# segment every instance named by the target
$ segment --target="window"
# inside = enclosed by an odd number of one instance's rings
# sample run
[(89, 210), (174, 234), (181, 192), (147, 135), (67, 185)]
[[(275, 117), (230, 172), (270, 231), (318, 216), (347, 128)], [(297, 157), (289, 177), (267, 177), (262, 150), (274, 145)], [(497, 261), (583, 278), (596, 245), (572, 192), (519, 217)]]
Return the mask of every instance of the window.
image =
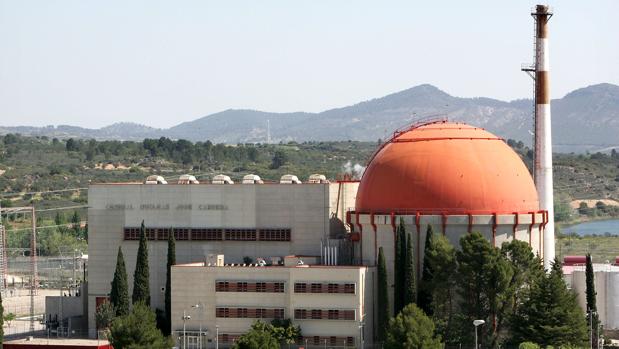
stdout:
[(270, 228), (264, 229), (264, 228), (259, 230), (259, 240), (264, 241), (291, 241), (291, 230), (288, 228)]
[(307, 319), (307, 310), (305, 309), (295, 309), (294, 314), (295, 319)]
[(284, 293), (284, 283), (282, 282), (277, 282), (275, 283), (274, 284), (274, 292), (277, 293)]
[(216, 308), (216, 317), (221, 318), (229, 318), (230, 316), (230, 309), (228, 308)]
[(352, 345), (350, 346), (354, 345), (354, 337), (347, 337), (346, 340), (345, 344), (348, 345)]
[(311, 310), (311, 319), (322, 319), (322, 311), (320, 310), (315, 309)]
[(223, 240), (223, 229), (219, 228), (191, 228), (191, 240), (215, 241)]
[(237, 292), (247, 292), (248, 290), (248, 283), (246, 282), (237, 282), (236, 289)]
[(329, 310), (328, 313), (328, 319), (335, 320), (339, 319), (339, 311), (337, 310)]
[(259, 309), (255, 309), (255, 317), (258, 318), (265, 318), (266, 316), (266, 309), (265, 309), (257, 308)]
[(329, 283), (328, 286), (328, 293), (339, 293), (339, 285), (334, 283)]
[(155, 228), (145, 228), (145, 233), (147, 240), (155, 240), (156, 238), (157, 229)]
[(344, 284), (344, 293), (349, 294), (354, 294), (355, 292), (355, 284), (349, 283), (348, 284)]
[(189, 230), (191, 229), (185, 228), (173, 228), (174, 236), (176, 240), (189, 240)]
[(355, 311), (353, 310), (344, 310), (340, 313), (343, 313), (343, 316), (340, 316), (340, 319), (347, 320), (355, 320)]
[(332, 336), (330, 337), (329, 338), (329, 342), (331, 346), (333, 346), (337, 345), (337, 337)]
[(217, 281), (216, 286), (216, 292), (229, 292), (230, 290), (229, 286), (229, 282), (225, 281)]
[(312, 283), (311, 286), (311, 293), (322, 293), (322, 284), (320, 283)]
[(297, 293), (307, 293), (307, 284), (305, 283), (295, 283), (294, 288), (294, 292)]
[(140, 232), (140, 228), (129, 228), (125, 227), (124, 230), (124, 240), (139, 240)]
[(225, 232), (225, 240), (236, 241), (255, 241), (256, 239), (256, 230), (254, 229), (226, 229)]
[(160, 240), (168, 240), (170, 231), (170, 228), (159, 228), (157, 232), (157, 239)]
[(256, 285), (255, 291), (258, 292), (266, 292), (266, 283), (264, 282), (257, 282)]
[(313, 344), (315, 345), (319, 345), (320, 343), (320, 337), (318, 336), (314, 336), (313, 339)]
[(240, 318), (247, 318), (248, 316), (248, 309), (246, 308), (238, 308), (237, 311), (237, 317)]
[(283, 319), (284, 317), (284, 309), (280, 309), (282, 308), (278, 309), (274, 309), (273, 316), (273, 318), (278, 319)]

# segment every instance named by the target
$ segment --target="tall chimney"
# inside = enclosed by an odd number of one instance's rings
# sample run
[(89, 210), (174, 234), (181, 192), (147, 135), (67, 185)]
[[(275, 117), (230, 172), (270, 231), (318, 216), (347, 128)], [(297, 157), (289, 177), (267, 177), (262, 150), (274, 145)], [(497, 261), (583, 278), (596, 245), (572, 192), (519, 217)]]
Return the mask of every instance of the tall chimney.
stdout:
[(547, 25), (552, 13), (547, 5), (537, 5), (532, 15), (535, 20), (536, 31), (535, 56), (535, 149), (534, 178), (540, 202), (540, 209), (548, 211), (548, 221), (544, 228), (543, 249), (544, 268), (549, 270), (555, 257), (555, 248), (553, 192), (552, 147), (550, 95), (549, 77), (550, 65), (549, 67), (548, 32)]

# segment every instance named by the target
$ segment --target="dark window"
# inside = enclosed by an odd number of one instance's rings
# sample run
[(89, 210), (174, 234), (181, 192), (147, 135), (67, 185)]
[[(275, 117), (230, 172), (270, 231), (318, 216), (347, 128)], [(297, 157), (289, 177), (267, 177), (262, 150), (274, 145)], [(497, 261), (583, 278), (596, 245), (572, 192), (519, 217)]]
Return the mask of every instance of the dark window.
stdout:
[(339, 286), (338, 284), (330, 283), (328, 285), (328, 293), (339, 293)]
[[(344, 311), (340, 312), (340, 319), (347, 320), (355, 320), (355, 311), (353, 310), (342, 310)], [(343, 317), (342, 315), (343, 312)]]
[(248, 283), (246, 282), (237, 282), (236, 292), (247, 292), (248, 290)]
[(246, 308), (238, 308), (237, 311), (237, 317), (240, 318), (247, 318), (248, 316), (248, 309)]
[(334, 320), (338, 320), (339, 318), (339, 311), (337, 310), (329, 310), (328, 313), (328, 319)]
[(316, 345), (319, 345), (320, 343), (320, 337), (318, 336), (314, 336), (313, 339), (314, 343), (312, 344)]
[(223, 239), (223, 230), (220, 228), (191, 228), (191, 240), (215, 241), (219, 241)]
[(159, 228), (157, 231), (157, 239), (160, 240), (168, 240), (170, 231), (170, 228)]
[(259, 240), (264, 241), (291, 241), (291, 236), (290, 229), (286, 228), (280, 228), (264, 229), (264, 228), (259, 230)]
[(312, 283), (311, 286), (311, 293), (322, 293), (322, 284), (320, 283)]
[(255, 241), (256, 239), (256, 230), (254, 229), (226, 229), (225, 232), (225, 240), (236, 241)]
[(311, 310), (311, 319), (322, 319), (322, 311), (320, 310), (315, 309)]
[(337, 345), (337, 337), (331, 336), (329, 339), (329, 341), (330, 345), (334, 346)]
[(348, 284), (344, 284), (344, 293), (350, 294), (354, 294), (355, 292), (355, 284), (350, 283)]
[(216, 308), (216, 317), (222, 318), (226, 318), (230, 317), (230, 309), (228, 308)]
[(154, 240), (156, 239), (157, 229), (155, 228), (145, 228), (145, 233), (147, 240)]
[(274, 292), (277, 293), (284, 293), (284, 283), (282, 282), (277, 282), (275, 283), (274, 284)]
[(272, 316), (276, 319), (283, 319), (284, 317), (284, 309), (274, 309), (274, 316)]
[(307, 310), (305, 309), (295, 309), (294, 313), (295, 319), (307, 319)]
[(354, 345), (354, 337), (347, 337), (346, 340), (346, 345)]
[(139, 240), (140, 232), (140, 228), (134, 228), (128, 227), (130, 228), (125, 227), (127, 228), (124, 228), (124, 239), (127, 240)]
[(266, 283), (264, 282), (257, 282), (256, 285), (256, 289), (255, 287), (256, 292), (266, 292)]
[(307, 293), (307, 284), (305, 283), (295, 283), (294, 288), (294, 292), (297, 293)]
[(189, 240), (189, 228), (173, 228), (174, 236), (176, 240)]

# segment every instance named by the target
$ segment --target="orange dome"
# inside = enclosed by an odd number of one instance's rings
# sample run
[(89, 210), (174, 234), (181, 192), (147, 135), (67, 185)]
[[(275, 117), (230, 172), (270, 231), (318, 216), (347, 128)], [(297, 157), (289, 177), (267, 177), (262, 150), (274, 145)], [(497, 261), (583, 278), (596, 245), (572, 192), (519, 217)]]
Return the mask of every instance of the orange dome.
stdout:
[(539, 207), (537, 192), (531, 176), (519, 156), (501, 139), (482, 129), (463, 124), (442, 121), (426, 124), (397, 133), (372, 158), (361, 180), (356, 199), (356, 212), (437, 213), (455, 214), (460, 213), (505, 213), (538, 211)]

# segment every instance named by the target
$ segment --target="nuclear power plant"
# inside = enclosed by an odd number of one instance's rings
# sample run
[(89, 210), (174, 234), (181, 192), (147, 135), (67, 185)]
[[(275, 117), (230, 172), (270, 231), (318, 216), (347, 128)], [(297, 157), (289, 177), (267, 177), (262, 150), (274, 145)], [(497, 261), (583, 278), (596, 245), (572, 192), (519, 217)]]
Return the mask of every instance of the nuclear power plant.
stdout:
[(95, 316), (96, 308), (108, 299), (119, 245), (124, 253), (131, 294), (140, 226), (144, 222), (149, 248), (151, 307), (163, 310), (166, 284), (167, 240), (172, 233), (176, 240), (177, 265), (172, 267), (172, 330), (176, 339), (191, 348), (229, 347), (255, 320), (290, 319), (302, 329), (304, 344), (355, 347), (373, 343), (375, 318), (378, 251), (382, 247), (385, 254), (389, 283), (393, 284), (396, 228), (401, 219), (412, 234), (418, 278), (421, 274), (426, 227), (431, 226), (457, 247), (463, 235), (479, 231), (494, 247), (511, 240), (525, 241), (543, 260), (547, 269), (555, 255), (554, 238), (551, 128), (547, 21), (552, 15), (547, 6), (539, 5), (533, 12), (536, 28), (535, 65), (526, 69), (535, 80), (535, 148), (534, 177), (530, 174), (522, 159), (499, 137), (481, 128), (442, 118), (421, 120), (394, 132), (372, 155), (360, 180), (330, 180), (319, 174), (301, 180), (291, 173), (272, 183), (250, 174), (237, 184), (227, 175), (219, 175), (204, 183), (186, 175), (175, 184), (155, 175), (140, 183), (110, 183), (90, 185), (88, 193), (89, 251), (88, 285), (85, 294), (87, 325), (91, 337), (97, 336)]

